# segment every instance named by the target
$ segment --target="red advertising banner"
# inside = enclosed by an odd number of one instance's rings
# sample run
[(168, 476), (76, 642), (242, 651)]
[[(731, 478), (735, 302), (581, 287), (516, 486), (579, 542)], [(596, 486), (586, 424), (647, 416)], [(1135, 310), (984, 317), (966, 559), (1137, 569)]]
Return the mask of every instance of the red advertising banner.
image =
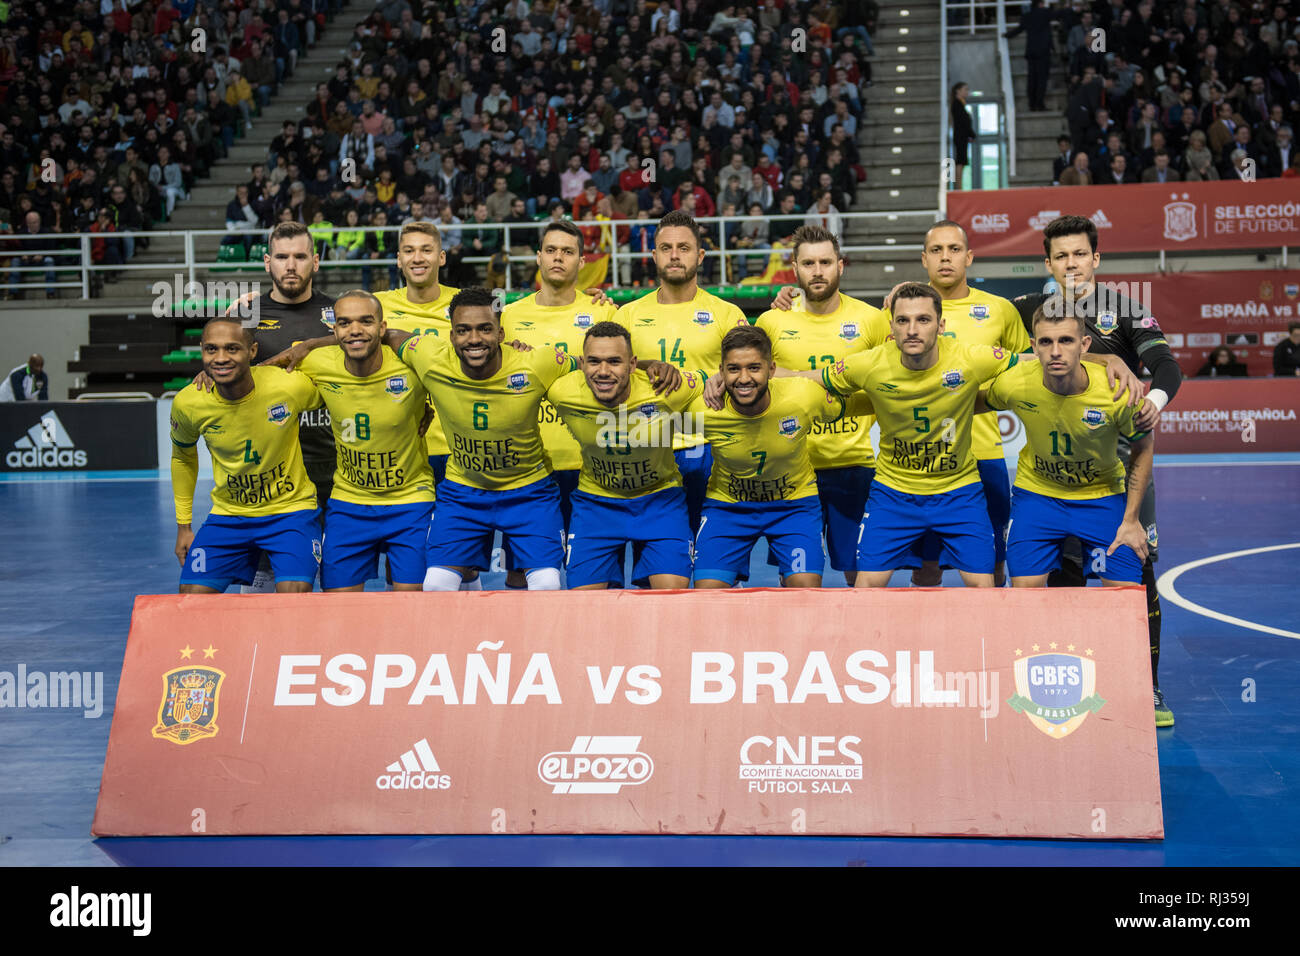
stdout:
[(1251, 377), (1273, 375), (1272, 357), (1275, 345), (1288, 336), (1287, 325), (1300, 319), (1300, 272), (1279, 270), (1246, 270), (1238, 271), (1100, 276), (1101, 281), (1148, 308), (1155, 316), (1185, 376), (1196, 377), (1216, 347), (1227, 346), (1239, 362), (1245, 364)]
[(966, 227), (972, 250), (979, 256), (1043, 258), (1041, 229), (1060, 215), (1085, 215), (1098, 227), (1101, 253), (1258, 248), (1300, 244), (1300, 195), (1293, 179), (1269, 178), (1253, 182), (1225, 181), (1109, 186), (1065, 186), (950, 192), (947, 201), (949, 217)]
[(137, 597), (93, 829), (96, 835), (379, 833), (623, 833), (964, 835), (1001, 837), (1160, 838), (1163, 833), (1143, 590), (1094, 588), (1045, 591), (986, 590), (459, 593)]
[(1300, 422), (1297, 417), (1300, 406), (1300, 379), (1290, 380), (1279, 378), (1254, 380), (1238, 378), (1188, 381), (1183, 383), (1173, 403), (1163, 411), (1156, 445), (1157, 453), (1201, 453), (1300, 452)]

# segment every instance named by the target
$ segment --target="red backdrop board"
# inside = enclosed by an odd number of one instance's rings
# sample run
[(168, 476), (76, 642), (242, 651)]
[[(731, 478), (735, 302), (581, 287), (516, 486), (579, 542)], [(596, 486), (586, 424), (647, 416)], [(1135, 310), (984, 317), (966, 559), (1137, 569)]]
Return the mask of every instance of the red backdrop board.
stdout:
[(1194, 380), (1184, 382), (1174, 401), (1162, 414), (1156, 447), (1157, 453), (1300, 452), (1300, 379), (1237, 379)]
[(386, 593), (295, 596), (154, 596), (137, 598), (93, 830), (96, 835), (327, 833), (645, 833), (958, 835), (1150, 839), (1163, 835), (1143, 590), (757, 591), (726, 592)]
[(1214, 349), (1222, 345), (1230, 348), (1238, 360), (1247, 365), (1250, 376), (1272, 376), (1272, 357), (1275, 345), (1287, 335), (1288, 324), (1300, 320), (1300, 270), (1244, 270), (1200, 273), (1108, 275), (1099, 276), (1102, 282), (1139, 301), (1156, 317), (1185, 376), (1196, 376)]
[(1033, 188), (950, 192), (946, 203), (949, 217), (967, 227), (971, 248), (979, 256), (1043, 258), (1041, 229), (1059, 215), (1083, 215), (1097, 224), (1101, 253), (1258, 248), (1300, 244), (1300, 193), (1294, 180), (1275, 178), (1246, 183), (1225, 181), (1107, 186)]

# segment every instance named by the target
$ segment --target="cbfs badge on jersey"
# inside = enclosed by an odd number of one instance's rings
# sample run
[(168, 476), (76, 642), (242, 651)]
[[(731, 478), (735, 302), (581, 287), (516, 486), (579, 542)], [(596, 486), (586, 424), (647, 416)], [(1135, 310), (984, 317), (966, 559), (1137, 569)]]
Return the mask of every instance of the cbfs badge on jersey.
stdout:
[(1106, 701), (1096, 694), (1096, 666), (1093, 660), (1073, 654), (1049, 653), (1017, 658), (1014, 665), (1016, 693), (1006, 701), (1015, 712), (1024, 714), (1036, 728), (1051, 737), (1059, 739), (1068, 736), (1081, 725), (1090, 712), (1099, 711)]
[(217, 711), (220, 686), (226, 675), (219, 669), (207, 667), (181, 666), (163, 674), (164, 692), (158, 715), (158, 724), (152, 730), (152, 736), (183, 745), (216, 735), (219, 729), (215, 722)]

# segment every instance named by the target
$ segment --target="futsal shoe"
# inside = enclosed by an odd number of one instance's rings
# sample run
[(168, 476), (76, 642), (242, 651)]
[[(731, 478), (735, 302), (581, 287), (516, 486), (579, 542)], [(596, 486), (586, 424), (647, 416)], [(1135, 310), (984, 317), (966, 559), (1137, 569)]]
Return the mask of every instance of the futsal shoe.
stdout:
[(1154, 693), (1155, 724), (1157, 728), (1173, 726), (1175, 721), (1172, 711), (1167, 705), (1160, 689), (1156, 686)]

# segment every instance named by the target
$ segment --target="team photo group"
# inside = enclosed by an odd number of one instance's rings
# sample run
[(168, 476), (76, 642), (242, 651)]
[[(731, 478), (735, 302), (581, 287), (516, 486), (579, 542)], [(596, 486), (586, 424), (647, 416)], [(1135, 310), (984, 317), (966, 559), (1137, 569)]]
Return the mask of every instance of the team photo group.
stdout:
[[(1156, 321), (1145, 308), (1098, 283), (1097, 228), (1083, 216), (1062, 216), (1043, 229), (1044, 259), (1057, 291), (1011, 302), (967, 285), (972, 256), (962, 226), (942, 220), (925, 232), (919, 281), (900, 282), (879, 308), (840, 292), (845, 265), (833, 233), (805, 225), (793, 235), (792, 264), (797, 280), (756, 320), (696, 284), (704, 249), (696, 220), (678, 209), (659, 220), (653, 252), (659, 287), (617, 308), (601, 291), (578, 289), (584, 234), (566, 219), (546, 223), (536, 251), (538, 290), (502, 308), (499, 293), (439, 283), (446, 256), (434, 223), (409, 221), (397, 237), (397, 260), (405, 285), (388, 291), (350, 290), (333, 299), (314, 287), (319, 263), (306, 227), (284, 222), (270, 236), (265, 264), (273, 288), (252, 303), (255, 322), (234, 313), (208, 321), (200, 341), (204, 373), (176, 396), (170, 418), (181, 593), (217, 593), (237, 584), (248, 590), (357, 591), (384, 573), (393, 590), (479, 590), (499, 533), (507, 588), (730, 588), (747, 581), (753, 547), (763, 539), (784, 587), (821, 587), (832, 570), (853, 587), (885, 587), (898, 569), (912, 568), (912, 585), (937, 586), (949, 567), (970, 587), (1082, 584), (1147, 585), (1154, 676), (1159, 644), (1159, 605), (1154, 586), (1153, 431), (1181, 376)], [(201, 437), (212, 455), (212, 510), (196, 533), (191, 523)], [(995, 411), (1012, 411), (1025, 428), (1012, 491)], [(1157, 722), (1173, 720), (1156, 690)], [(1136, 376), (1143, 365), (1153, 375), (1149, 391)]]

